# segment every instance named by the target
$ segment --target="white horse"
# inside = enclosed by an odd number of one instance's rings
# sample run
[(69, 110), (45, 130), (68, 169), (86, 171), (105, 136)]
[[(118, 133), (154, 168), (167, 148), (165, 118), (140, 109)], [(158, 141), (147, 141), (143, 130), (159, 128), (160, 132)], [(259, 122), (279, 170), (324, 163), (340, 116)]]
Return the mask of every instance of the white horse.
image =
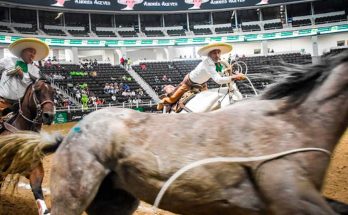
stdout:
[[(223, 87), (210, 89), (206, 91), (201, 92), (195, 95), (196, 96), (186, 103), (185, 108), (178, 113), (182, 113), (195, 112), (197, 113), (202, 112), (206, 112), (226, 107), (238, 101), (243, 99), (243, 96), (238, 89), (235, 83), (233, 83), (230, 88), (233, 90), (229, 90), (229, 87)], [(166, 109), (164, 109), (164, 113), (166, 113)], [(173, 110), (171, 113), (175, 113)]]

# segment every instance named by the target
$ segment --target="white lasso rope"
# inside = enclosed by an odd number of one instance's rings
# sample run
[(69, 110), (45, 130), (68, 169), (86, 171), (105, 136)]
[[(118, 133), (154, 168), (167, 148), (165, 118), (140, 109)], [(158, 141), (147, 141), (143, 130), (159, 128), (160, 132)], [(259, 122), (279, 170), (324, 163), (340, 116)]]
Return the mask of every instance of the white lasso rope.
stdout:
[(331, 156), (331, 152), (325, 149), (319, 148), (299, 148), (297, 149), (289, 150), (282, 152), (269, 155), (250, 157), (219, 157), (209, 158), (193, 162), (193, 163), (188, 164), (180, 169), (169, 178), (162, 187), (158, 194), (156, 198), (153, 206), (153, 210), (154, 214), (157, 214), (157, 210), (161, 200), (163, 197), (166, 191), (174, 181), (184, 173), (196, 167), (207, 164), (221, 162), (242, 163), (260, 161), (269, 160), (281, 157), (287, 155), (299, 152), (316, 151), (322, 152), (328, 155), (329, 156)]

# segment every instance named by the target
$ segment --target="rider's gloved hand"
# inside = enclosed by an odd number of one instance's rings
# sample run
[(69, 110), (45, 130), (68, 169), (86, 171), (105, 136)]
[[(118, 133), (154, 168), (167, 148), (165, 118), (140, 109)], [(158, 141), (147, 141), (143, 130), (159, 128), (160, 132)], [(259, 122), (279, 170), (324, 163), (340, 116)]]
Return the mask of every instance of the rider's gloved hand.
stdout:
[(237, 73), (239, 74), (232, 75), (231, 78), (233, 80), (245, 80), (246, 78), (246, 76), (242, 73)]
[(7, 71), (7, 76), (14, 76), (18, 75), (21, 79), (23, 76), (23, 72), (20, 66), (17, 66), (16, 68), (8, 72)]

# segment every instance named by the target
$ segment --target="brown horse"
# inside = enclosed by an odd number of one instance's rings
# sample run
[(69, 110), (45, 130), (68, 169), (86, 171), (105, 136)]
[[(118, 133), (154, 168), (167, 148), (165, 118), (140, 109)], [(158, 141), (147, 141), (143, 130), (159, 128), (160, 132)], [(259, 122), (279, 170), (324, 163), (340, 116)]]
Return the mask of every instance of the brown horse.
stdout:
[[(26, 91), (21, 101), (17, 115), (4, 126), (5, 130), (0, 135), (6, 135), (15, 132), (25, 130), (36, 131), (40, 131), (42, 124), (50, 125), (53, 121), (54, 117), (54, 105), (53, 101), (54, 91), (49, 82), (45, 80), (39, 79), (34, 83), (27, 87)], [(14, 151), (4, 145), (0, 145), (0, 152), (1, 156), (0, 161), (0, 188), (8, 174), (14, 174), (18, 173), (28, 178), (30, 182), (31, 188), (39, 208), (41, 214), (48, 213), (48, 211), (44, 201), (44, 198), (41, 186), (44, 175), (43, 167), (40, 158), (38, 162), (30, 162), (38, 159), (32, 153), (25, 154), (25, 153), (20, 156), (21, 161), (19, 161), (19, 157), (14, 156)], [(22, 164), (16, 167), (17, 162), (18, 162)], [(23, 164), (23, 161), (27, 162), (27, 166)], [(3, 136), (2, 139), (7, 137)]]
[[(52, 163), (50, 188), (52, 204), (51, 215), (77, 215), (86, 210), (90, 214), (106, 214), (129, 215), (133, 213), (140, 199), (149, 203), (153, 203), (160, 190), (167, 180), (179, 170), (191, 163), (208, 158), (239, 157), (243, 162), (209, 164), (191, 169), (179, 177), (169, 188), (162, 199), (160, 207), (176, 213), (184, 214), (209, 215), (217, 214), (230, 215), (261, 215), (265, 214), (288, 215), (329, 215), (338, 214), (330, 207), (320, 191), (331, 158), (324, 152), (332, 152), (348, 124), (348, 52), (340, 56), (326, 60), (317, 65), (286, 68), (293, 72), (286, 80), (270, 88), (259, 97), (232, 105), (227, 108), (211, 112), (167, 115), (141, 113), (131, 110), (112, 108), (103, 109), (89, 114), (72, 129), (59, 147)], [(275, 154), (293, 149), (294, 152), (252, 162), (256, 156)], [(50, 146), (39, 142), (40, 135), (30, 136), (41, 148)], [(317, 150), (303, 150), (310, 147)], [(26, 135), (18, 136), (24, 140)]]

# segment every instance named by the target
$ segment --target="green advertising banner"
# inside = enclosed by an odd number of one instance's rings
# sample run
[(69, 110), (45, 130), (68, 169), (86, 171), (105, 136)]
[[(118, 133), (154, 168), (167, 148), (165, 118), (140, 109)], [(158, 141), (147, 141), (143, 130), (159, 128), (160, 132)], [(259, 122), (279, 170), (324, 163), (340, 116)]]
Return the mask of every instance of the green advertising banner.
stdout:
[(60, 124), (68, 122), (68, 116), (67, 112), (58, 112), (55, 114), (54, 123), (56, 124)]
[[(89, 38), (79, 39), (61, 38), (45, 37), (39, 36), (38, 38), (52, 46), (79, 47), (136, 47), (153, 46), (151, 47), (160, 46), (177, 46), (188, 45), (207, 44), (212, 41), (231, 42), (229, 43), (238, 42), (259, 41), (266, 40), (281, 39), (301, 37), (342, 32), (348, 32), (348, 24), (343, 24), (339, 25), (336, 25), (324, 27), (318, 27), (302, 29), (293, 29), (292, 31), (286, 30), (280, 30), (276, 32), (256, 33), (233, 34), (221, 36), (216, 36), (210, 35), (210, 36), (170, 38), (158, 38), (154, 39), (148, 38), (144, 38), (134, 39), (136, 38), (112, 40), (114, 39), (87, 39)], [(0, 35), (0, 44), (8, 44), (22, 37), (9, 34), (10, 35)]]
[(144, 107), (135, 107), (137, 108), (132, 108), (135, 110), (141, 112), (145, 112)]

